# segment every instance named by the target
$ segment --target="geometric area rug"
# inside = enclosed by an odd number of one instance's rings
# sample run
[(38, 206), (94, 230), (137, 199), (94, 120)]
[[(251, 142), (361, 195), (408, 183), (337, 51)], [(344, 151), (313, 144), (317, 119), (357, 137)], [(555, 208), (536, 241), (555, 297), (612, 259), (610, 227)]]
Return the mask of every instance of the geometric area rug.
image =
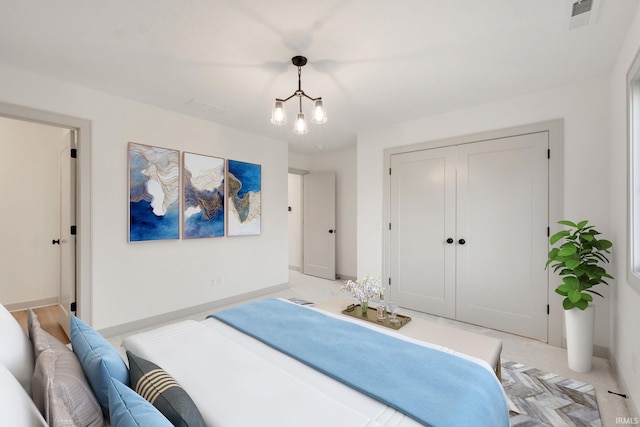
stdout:
[(507, 395), (510, 413), (511, 427), (526, 427), (559, 426), (602, 427), (594, 389), (592, 385), (513, 362), (502, 360), (502, 384)]

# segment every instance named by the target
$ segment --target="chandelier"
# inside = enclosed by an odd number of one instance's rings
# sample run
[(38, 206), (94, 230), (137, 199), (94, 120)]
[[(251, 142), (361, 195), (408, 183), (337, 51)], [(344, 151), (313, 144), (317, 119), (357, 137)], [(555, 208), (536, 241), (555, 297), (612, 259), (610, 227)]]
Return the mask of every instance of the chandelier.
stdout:
[(326, 112), (323, 105), (323, 101), (321, 97), (313, 98), (307, 95), (301, 88), (301, 69), (307, 62), (307, 58), (303, 56), (296, 56), (291, 59), (293, 65), (298, 67), (298, 89), (291, 95), (284, 99), (276, 98), (272, 112), (271, 123), (275, 125), (283, 125), (287, 123), (286, 111), (284, 107), (284, 103), (294, 97), (298, 97), (299, 101), (299, 108), (294, 125), (293, 132), (297, 134), (306, 134), (308, 131), (304, 113), (302, 111), (302, 99), (304, 97), (314, 102), (314, 108), (311, 122), (317, 124), (322, 124), (327, 121)]

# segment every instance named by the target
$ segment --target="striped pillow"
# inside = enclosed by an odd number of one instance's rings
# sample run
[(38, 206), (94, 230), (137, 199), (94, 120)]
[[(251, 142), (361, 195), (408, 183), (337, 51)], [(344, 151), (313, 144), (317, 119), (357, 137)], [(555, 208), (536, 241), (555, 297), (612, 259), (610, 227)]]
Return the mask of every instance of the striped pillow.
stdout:
[(172, 376), (158, 366), (151, 362), (126, 351), (129, 362), (129, 377), (131, 388), (152, 404), (176, 427), (207, 427), (200, 412), (191, 398)]

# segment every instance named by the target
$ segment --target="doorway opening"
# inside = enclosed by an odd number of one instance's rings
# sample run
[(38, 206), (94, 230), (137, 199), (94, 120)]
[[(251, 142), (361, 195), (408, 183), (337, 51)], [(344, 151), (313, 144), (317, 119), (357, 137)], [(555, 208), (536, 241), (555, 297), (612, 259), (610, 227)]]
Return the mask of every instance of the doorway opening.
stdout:
[[(75, 217), (75, 230), (68, 230), (72, 235), (75, 231), (76, 248), (70, 252), (70, 273), (76, 279), (71, 279), (74, 285), (73, 298), (74, 307), (68, 306), (69, 313), (74, 308), (77, 316), (91, 323), (91, 296), (90, 273), (91, 269), (90, 196), (91, 122), (87, 120), (50, 112), (0, 102), (0, 118), (13, 121), (19, 126), (25, 127), (34, 126), (38, 129), (57, 129), (61, 140), (70, 141), (71, 136), (75, 134), (77, 166), (77, 176), (69, 184), (76, 206), (72, 213)], [(14, 220), (13, 225), (33, 228), (40, 232), (32, 234), (29, 241), (22, 235), (15, 236), (13, 241), (40, 246), (40, 255), (45, 256), (58, 249), (60, 237), (59, 210), (59, 173), (60, 147), (56, 147), (55, 154), (49, 158), (49, 169), (56, 167), (56, 176), (53, 180), (57, 190), (42, 190), (49, 198), (53, 197), (54, 202), (45, 203), (37, 196), (19, 206), (12, 205), (18, 213), (45, 211), (50, 213), (56, 221), (56, 231), (40, 229), (41, 223), (21, 215)], [(33, 292), (24, 296), (3, 296), (5, 306), (10, 310), (17, 310), (30, 306), (57, 305), (60, 299), (59, 277), (60, 269), (59, 260), (55, 269), (35, 268), (35, 254), (33, 250), (22, 263), (31, 263), (30, 270), (37, 275), (30, 280), (35, 289), (44, 282), (48, 283), (49, 289), (40, 302)], [(13, 140), (6, 133), (0, 136), (10, 148), (6, 149), (12, 162), (10, 183), (16, 187), (35, 179), (33, 175), (38, 167), (35, 163), (35, 157), (45, 151), (46, 140), (42, 140), (39, 149), (33, 149), (34, 157), (13, 157), (13, 152), (21, 146), (20, 142)], [(49, 256), (45, 262), (50, 266), (57, 257)], [(12, 250), (12, 244), (3, 245), (3, 251)], [(52, 282), (56, 291), (51, 291)]]

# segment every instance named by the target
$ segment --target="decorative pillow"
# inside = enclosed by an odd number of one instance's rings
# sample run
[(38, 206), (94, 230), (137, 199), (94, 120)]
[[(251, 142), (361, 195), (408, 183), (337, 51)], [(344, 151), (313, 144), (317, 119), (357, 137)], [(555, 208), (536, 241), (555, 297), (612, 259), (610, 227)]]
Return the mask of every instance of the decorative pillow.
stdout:
[(126, 351), (129, 362), (129, 376), (131, 387), (154, 406), (176, 427), (207, 427), (200, 412), (193, 401), (184, 389), (165, 371), (153, 363)]
[(165, 427), (172, 427), (172, 425), (157, 409), (143, 398), (121, 382), (111, 377), (109, 381), (110, 422), (112, 427), (138, 427), (142, 426)]
[(31, 342), (33, 347), (34, 359), (36, 359), (41, 352), (50, 348), (49, 338), (43, 334), (45, 333), (50, 336), (46, 331), (42, 330), (39, 321), (37, 314), (31, 309), (28, 309), (28, 331)]
[(101, 427), (103, 423), (103, 414), (101, 408), (92, 392), (79, 361), (73, 352), (57, 339), (41, 329), (37, 316), (32, 310), (28, 313), (30, 333), (36, 354), (36, 361), (32, 385), (32, 396), (34, 402), (50, 426), (96, 426)]
[(23, 387), (8, 369), (7, 367), (0, 363), (0, 425), (5, 426), (28, 426), (32, 427), (41, 426), (47, 427), (48, 425)]
[(20, 325), (4, 306), (0, 305), (0, 364), (3, 364), (13, 375), (23, 387), (28, 394), (31, 395), (31, 378), (33, 374), (34, 360), (32, 347), (29, 338)]
[(71, 342), (73, 350), (80, 362), (91, 387), (100, 405), (105, 413), (109, 413), (109, 381), (111, 376), (128, 386), (129, 378), (127, 366), (117, 350), (110, 345), (108, 341), (86, 323), (72, 315), (70, 324)]

